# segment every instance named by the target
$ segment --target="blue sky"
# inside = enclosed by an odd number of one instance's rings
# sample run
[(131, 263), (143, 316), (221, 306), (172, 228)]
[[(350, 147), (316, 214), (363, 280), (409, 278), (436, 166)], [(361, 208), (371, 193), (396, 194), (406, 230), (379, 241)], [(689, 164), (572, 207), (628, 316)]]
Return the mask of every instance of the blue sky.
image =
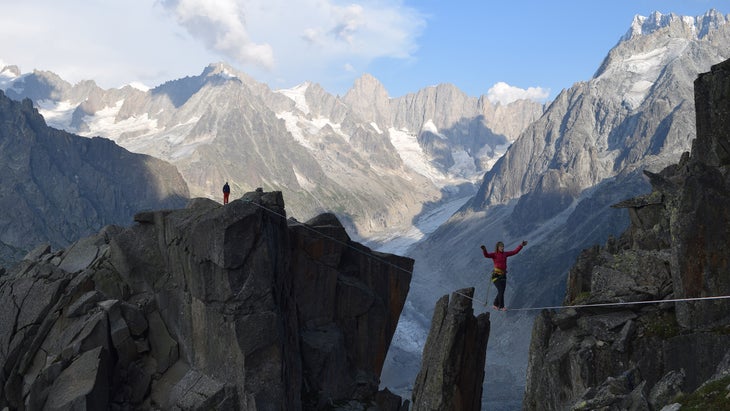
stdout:
[(24, 73), (37, 69), (53, 71), (72, 83), (90, 78), (106, 89), (136, 82), (152, 87), (168, 80), (200, 74), (209, 63), (224, 61), (274, 89), (292, 87), (307, 80), (320, 84), (330, 93), (343, 95), (360, 75), (368, 72), (380, 80), (393, 98), (433, 85), (449, 82), (474, 97), (494, 93), (502, 83), (503, 95), (550, 99), (577, 81), (589, 80), (610, 49), (629, 28), (634, 16), (656, 12), (698, 16), (713, 8), (725, 14), (730, 13), (730, 0), (515, 0), (505, 1), (479, 0), (153, 0), (129, 0), (121, 2), (102, 0), (30, 0), (26, 1), (0, 0), (0, 65), (17, 64)]

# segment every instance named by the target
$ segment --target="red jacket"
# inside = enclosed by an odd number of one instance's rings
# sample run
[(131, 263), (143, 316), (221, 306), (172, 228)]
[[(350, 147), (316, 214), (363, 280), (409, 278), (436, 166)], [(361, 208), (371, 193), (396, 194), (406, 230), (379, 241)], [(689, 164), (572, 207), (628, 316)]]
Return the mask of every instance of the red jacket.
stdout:
[(505, 273), (507, 270), (507, 257), (517, 254), (523, 247), (520, 243), (515, 249), (511, 251), (499, 252), (495, 252), (491, 253), (484, 249), (482, 250), (485, 258), (489, 258), (493, 259), (494, 263), (494, 267), (503, 270)]

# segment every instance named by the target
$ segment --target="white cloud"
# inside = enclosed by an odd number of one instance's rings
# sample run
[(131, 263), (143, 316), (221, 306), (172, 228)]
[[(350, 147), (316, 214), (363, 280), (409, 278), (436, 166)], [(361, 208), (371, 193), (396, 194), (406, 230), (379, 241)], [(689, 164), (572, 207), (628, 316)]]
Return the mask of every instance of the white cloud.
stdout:
[(17, 64), (24, 73), (36, 69), (53, 71), (72, 83), (91, 78), (104, 88), (117, 87), (136, 81), (153, 87), (167, 80), (199, 74), (210, 63), (224, 61), (273, 88), (288, 87), (307, 81), (318, 82), (330, 92), (345, 91), (370, 63), (379, 58), (410, 59), (418, 48), (417, 39), (425, 28), (425, 17), (413, 8), (405, 6), (403, 0), (354, 0), (348, 3), (337, 0), (128, 0), (122, 2), (89, 2), (85, 0), (35, 0), (27, 2), (6, 2), (0, 15), (0, 55), (7, 64)]
[(416, 40), (425, 27), (425, 18), (414, 9), (403, 6), (401, 1), (383, 2), (379, 0), (364, 0), (343, 6), (336, 0), (162, 0), (163, 7), (194, 37), (211, 49), (256, 78), (269, 83), (273, 87), (288, 87), (304, 81), (329, 82), (323, 86), (337, 86), (338, 79), (350, 86), (354, 77), (360, 74), (353, 71), (352, 67), (366, 67), (373, 60), (384, 57), (404, 59), (410, 58), (417, 48)]
[(549, 97), (550, 90), (539, 87), (531, 87), (524, 89), (512, 86), (504, 82), (499, 82), (495, 84), (488, 90), (487, 95), (488, 100), (492, 103), (508, 104), (516, 100), (525, 99), (543, 102)]
[(167, 80), (201, 72), (205, 65), (218, 60), (190, 38), (181, 27), (158, 7), (148, 0), (127, 0), (123, 2), (89, 2), (85, 0), (66, 0), (62, 2), (51, 0), (35, 0), (27, 2), (4, 2), (0, 17), (0, 54), (7, 64), (18, 65), (24, 74), (35, 69), (52, 71), (71, 83), (92, 79), (105, 88), (118, 87), (135, 81), (154, 86)]
[(245, 3), (234, 0), (164, 0), (160, 3), (173, 15), (179, 24), (187, 29), (191, 36), (201, 41), (208, 48), (229, 57), (237, 63), (259, 65), (265, 68), (271, 68), (274, 64), (273, 50), (269, 44), (252, 42), (245, 23), (246, 19)]

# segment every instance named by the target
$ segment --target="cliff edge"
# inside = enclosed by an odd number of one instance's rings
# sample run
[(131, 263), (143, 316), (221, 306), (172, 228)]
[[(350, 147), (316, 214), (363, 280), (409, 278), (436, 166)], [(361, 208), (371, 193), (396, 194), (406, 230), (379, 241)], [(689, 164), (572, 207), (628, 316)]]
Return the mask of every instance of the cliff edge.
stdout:
[(400, 398), (378, 388), (380, 371), (409, 288), (413, 259), (378, 253), (351, 241), (336, 217), (327, 213), (305, 223), (286, 219), (282, 194), (258, 190), (224, 206), (207, 199), (192, 199), (186, 208), (137, 213), (132, 227), (108, 226), (95, 235), (80, 240), (66, 249), (54, 252), (48, 245), (39, 246), (11, 270), (0, 269), (0, 302), (5, 308), (0, 317), (0, 409), (173, 409), (274, 410), (337, 409), (353, 402), (396, 411), (402, 406)]
[(727, 232), (730, 224), (730, 69), (729, 60), (712, 67), (711, 71), (700, 75), (695, 82), (697, 137), (693, 142), (691, 155), (685, 152), (679, 163), (656, 173), (645, 172), (652, 186), (652, 193), (615, 205), (628, 209), (632, 225), (617, 239), (611, 239), (603, 246), (584, 250), (569, 275), (565, 309), (544, 312), (535, 320), (530, 348), (524, 410), (643, 410), (680, 409), (690, 403), (702, 409), (727, 409), (730, 379), (730, 263), (730, 237)]

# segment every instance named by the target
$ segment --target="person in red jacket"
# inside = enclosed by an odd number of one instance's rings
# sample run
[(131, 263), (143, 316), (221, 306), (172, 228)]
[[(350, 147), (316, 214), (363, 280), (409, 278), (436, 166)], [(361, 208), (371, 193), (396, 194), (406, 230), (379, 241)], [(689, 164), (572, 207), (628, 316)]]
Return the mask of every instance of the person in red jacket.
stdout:
[(504, 305), (504, 294), (506, 286), (507, 262), (507, 258), (518, 253), (523, 247), (527, 245), (527, 241), (524, 241), (513, 250), (505, 252), (504, 249), (504, 243), (500, 241), (496, 243), (495, 252), (491, 253), (487, 251), (486, 247), (483, 245), (480, 246), (485, 258), (492, 258), (494, 266), (492, 273), (491, 280), (499, 291), (493, 303), (493, 308), (497, 310), (507, 311)]
[(229, 200), (230, 191), (230, 187), (227, 181), (226, 181), (223, 187), (223, 193), (224, 205), (227, 204), (228, 204)]

